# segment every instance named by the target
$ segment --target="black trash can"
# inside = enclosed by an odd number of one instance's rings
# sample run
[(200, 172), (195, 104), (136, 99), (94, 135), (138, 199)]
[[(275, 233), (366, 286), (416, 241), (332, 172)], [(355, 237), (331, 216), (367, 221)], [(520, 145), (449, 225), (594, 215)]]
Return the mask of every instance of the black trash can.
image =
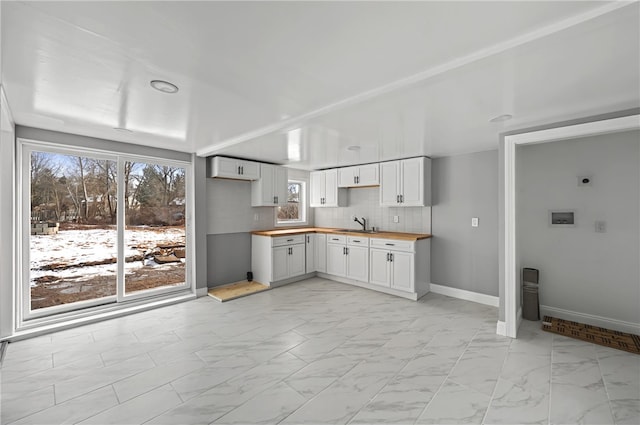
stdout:
[(540, 320), (539, 307), (538, 285), (539, 277), (539, 270), (531, 268), (523, 268), (522, 273), (522, 288), (523, 300), (522, 310), (523, 318), (527, 320), (537, 321)]

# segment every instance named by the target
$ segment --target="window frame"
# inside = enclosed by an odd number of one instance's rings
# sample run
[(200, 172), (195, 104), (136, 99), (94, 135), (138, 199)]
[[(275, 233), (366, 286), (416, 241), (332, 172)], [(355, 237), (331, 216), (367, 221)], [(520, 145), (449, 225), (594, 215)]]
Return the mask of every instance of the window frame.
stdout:
[[(156, 304), (165, 299), (195, 295), (195, 269), (193, 228), (194, 189), (193, 165), (191, 161), (164, 158), (152, 155), (137, 155), (119, 151), (98, 149), (23, 138), (17, 138), (17, 193), (18, 213), (16, 217), (18, 233), (17, 242), (17, 252), (21, 253), (17, 266), (17, 277), (15, 287), (15, 306), (16, 322), (15, 331), (25, 331), (88, 317), (97, 319), (110, 312), (128, 309), (141, 303), (148, 305)], [(36, 151), (78, 156), (82, 155), (93, 158), (115, 161), (118, 169), (117, 183), (118, 189), (117, 198), (120, 205), (124, 205), (123, 193), (124, 175), (122, 168), (125, 161), (132, 161), (177, 166), (185, 169), (185, 180), (187, 200), (185, 211), (186, 253), (184, 285), (156, 288), (122, 296), (120, 292), (115, 295), (74, 303), (31, 310), (29, 280), (30, 282), (30, 242), (26, 236), (30, 236), (30, 180), (31, 154)], [(118, 292), (124, 281), (124, 208), (118, 208), (117, 229), (118, 269), (117, 278)]]
[(274, 207), (274, 227), (284, 227), (303, 226), (308, 225), (308, 218), (309, 214), (308, 207), (308, 193), (307, 189), (308, 185), (308, 181), (303, 179), (289, 178), (287, 184), (300, 184), (300, 198), (299, 211), (302, 215), (301, 219), (297, 220), (286, 220), (280, 221), (278, 218), (278, 211), (280, 207)]

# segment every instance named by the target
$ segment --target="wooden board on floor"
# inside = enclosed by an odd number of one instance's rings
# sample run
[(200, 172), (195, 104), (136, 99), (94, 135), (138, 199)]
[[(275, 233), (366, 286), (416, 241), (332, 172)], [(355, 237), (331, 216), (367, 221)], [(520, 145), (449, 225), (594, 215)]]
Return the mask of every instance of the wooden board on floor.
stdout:
[(249, 295), (267, 290), (270, 287), (255, 281), (240, 281), (232, 284), (208, 289), (208, 295), (221, 302), (223, 302)]
[(640, 336), (633, 334), (622, 332), (580, 323), (556, 318), (549, 316), (544, 316), (542, 329), (546, 331), (589, 342), (637, 354), (640, 354)]

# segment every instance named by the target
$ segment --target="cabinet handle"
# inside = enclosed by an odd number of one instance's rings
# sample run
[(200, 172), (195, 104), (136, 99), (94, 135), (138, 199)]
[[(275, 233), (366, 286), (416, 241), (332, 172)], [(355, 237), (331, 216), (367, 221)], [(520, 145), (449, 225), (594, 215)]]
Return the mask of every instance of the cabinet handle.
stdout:
[(291, 242), (295, 240), (293, 239), (287, 239), (287, 242)]
[(356, 178), (358, 180), (355, 182), (359, 184), (360, 180), (359, 176), (358, 175)]
[(349, 248), (347, 247), (345, 248), (346, 252), (346, 255), (349, 255)]
[(358, 240), (353, 240), (354, 243), (359, 243), (362, 241)]
[(238, 166), (238, 171), (237, 172), (239, 176), (241, 173), (241, 168), (242, 167)]
[(390, 261), (393, 262), (393, 255), (394, 254), (390, 253)]
[(404, 203), (404, 196), (402, 195), (400, 195), (400, 202), (403, 203)]
[(241, 174), (244, 174), (244, 169), (243, 168), (245, 167), (241, 166)]
[(356, 182), (357, 184), (357, 181), (356, 176), (353, 176), (354, 185)]
[(397, 203), (400, 203), (400, 195), (397, 195), (396, 199)]
[(387, 261), (390, 261), (390, 253), (387, 253), (386, 258)]
[(386, 246), (395, 246), (395, 244), (391, 243), (385, 243)]

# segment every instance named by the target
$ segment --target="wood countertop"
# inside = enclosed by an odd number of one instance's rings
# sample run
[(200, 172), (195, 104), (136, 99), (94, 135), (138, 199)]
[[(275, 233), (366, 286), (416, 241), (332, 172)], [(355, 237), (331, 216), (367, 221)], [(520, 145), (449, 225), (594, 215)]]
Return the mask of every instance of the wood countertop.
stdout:
[(410, 233), (383, 231), (372, 233), (353, 232), (343, 229), (315, 227), (299, 227), (297, 228), (275, 229), (268, 230), (252, 231), (252, 235), (266, 236), (273, 237), (309, 233), (342, 234), (352, 236), (403, 240), (412, 241), (423, 239), (432, 238), (431, 234)]

